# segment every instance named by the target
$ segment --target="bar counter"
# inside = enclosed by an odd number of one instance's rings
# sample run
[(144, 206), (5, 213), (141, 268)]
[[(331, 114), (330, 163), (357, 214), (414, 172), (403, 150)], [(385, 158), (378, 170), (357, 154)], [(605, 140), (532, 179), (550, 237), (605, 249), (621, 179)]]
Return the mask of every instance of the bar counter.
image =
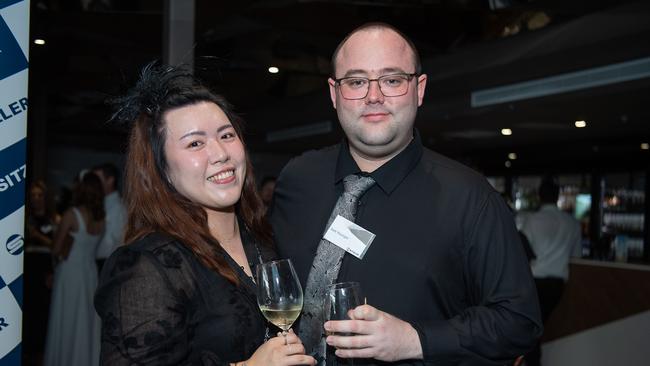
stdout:
[(602, 261), (573, 258), (570, 262), (570, 274), (563, 296), (558, 306), (551, 315), (546, 325), (543, 342), (547, 342), (639, 313), (650, 310), (650, 265)]

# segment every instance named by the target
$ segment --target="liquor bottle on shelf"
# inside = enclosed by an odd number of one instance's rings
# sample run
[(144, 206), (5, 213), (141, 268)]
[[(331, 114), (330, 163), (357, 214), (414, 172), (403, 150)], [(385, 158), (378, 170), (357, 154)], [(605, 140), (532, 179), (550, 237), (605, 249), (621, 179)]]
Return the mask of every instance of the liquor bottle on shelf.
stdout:
[(618, 188), (610, 188), (605, 191), (603, 203), (602, 232), (604, 236), (610, 238), (611, 242), (610, 248), (614, 254), (615, 260), (624, 262), (637, 260), (643, 257), (644, 253), (644, 245), (643, 241), (645, 218), (645, 192), (641, 190)]

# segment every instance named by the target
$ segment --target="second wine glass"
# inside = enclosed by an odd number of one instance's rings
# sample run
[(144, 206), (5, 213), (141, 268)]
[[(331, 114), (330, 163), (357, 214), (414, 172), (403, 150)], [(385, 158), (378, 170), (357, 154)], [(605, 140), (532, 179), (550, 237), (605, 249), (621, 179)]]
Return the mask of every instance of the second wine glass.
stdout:
[[(363, 297), (361, 292), (361, 288), (359, 282), (344, 282), (340, 283), (335, 283), (327, 287), (324, 310), (324, 317), (325, 321), (334, 320), (346, 320), (350, 319), (349, 315), (349, 311), (362, 304)], [(348, 333), (336, 333), (336, 335), (349, 336), (354, 334)], [(353, 359), (347, 359), (347, 365), (353, 365)], [(335, 359), (335, 364), (338, 365), (338, 363)], [(327, 335), (335, 335), (333, 333)]]
[(256, 274), (257, 276), (257, 299), (260, 310), (267, 320), (281, 329), (286, 342), (286, 338), (287, 332), (298, 317), (302, 309), (303, 303), (303, 294), (301, 285), (291, 262), (288, 258), (264, 263), (257, 266)]

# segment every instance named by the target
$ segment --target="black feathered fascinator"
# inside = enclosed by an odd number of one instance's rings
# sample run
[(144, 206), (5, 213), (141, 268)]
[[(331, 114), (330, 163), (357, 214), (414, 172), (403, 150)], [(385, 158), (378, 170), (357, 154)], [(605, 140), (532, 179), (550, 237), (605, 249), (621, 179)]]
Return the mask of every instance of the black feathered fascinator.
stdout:
[(129, 124), (136, 120), (140, 115), (145, 114), (156, 121), (168, 95), (178, 93), (187, 87), (195, 84), (195, 80), (189, 67), (185, 66), (159, 66), (157, 62), (152, 62), (145, 66), (141, 72), (138, 82), (123, 96), (110, 99), (108, 103), (113, 106), (115, 111), (110, 120), (119, 123)]

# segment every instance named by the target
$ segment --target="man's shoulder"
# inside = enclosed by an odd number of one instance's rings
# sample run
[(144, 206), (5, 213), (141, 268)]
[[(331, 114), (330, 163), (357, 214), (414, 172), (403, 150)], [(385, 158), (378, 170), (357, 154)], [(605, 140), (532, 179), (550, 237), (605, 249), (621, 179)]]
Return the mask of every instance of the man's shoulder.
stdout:
[(421, 164), (426, 174), (430, 175), (445, 184), (466, 189), (470, 187), (492, 190), (491, 187), (484, 176), (475, 170), (459, 162), (427, 148), (424, 148), (422, 157)]
[(126, 211), (124, 203), (120, 194), (116, 190), (105, 197), (104, 201), (105, 205), (105, 209), (109, 212), (114, 213), (120, 213)]
[(333, 174), (335, 169), (340, 147), (340, 144), (334, 145), (315, 150), (309, 150), (296, 157), (292, 158), (284, 167), (280, 175), (280, 179), (293, 176), (297, 174), (303, 179), (306, 177), (314, 176), (316, 175), (320, 177), (326, 172), (330, 172)]
[(546, 222), (559, 223), (557, 222), (579, 225), (579, 222), (574, 216), (567, 212), (562, 210), (555, 205), (551, 204), (543, 204), (538, 210), (533, 213), (529, 215), (528, 221), (535, 222)]
[(304, 152), (300, 155), (292, 159), (288, 164), (293, 166), (300, 167), (312, 167), (316, 164), (328, 164), (335, 165), (339, 152), (340, 144), (336, 144), (319, 149), (315, 149)]

